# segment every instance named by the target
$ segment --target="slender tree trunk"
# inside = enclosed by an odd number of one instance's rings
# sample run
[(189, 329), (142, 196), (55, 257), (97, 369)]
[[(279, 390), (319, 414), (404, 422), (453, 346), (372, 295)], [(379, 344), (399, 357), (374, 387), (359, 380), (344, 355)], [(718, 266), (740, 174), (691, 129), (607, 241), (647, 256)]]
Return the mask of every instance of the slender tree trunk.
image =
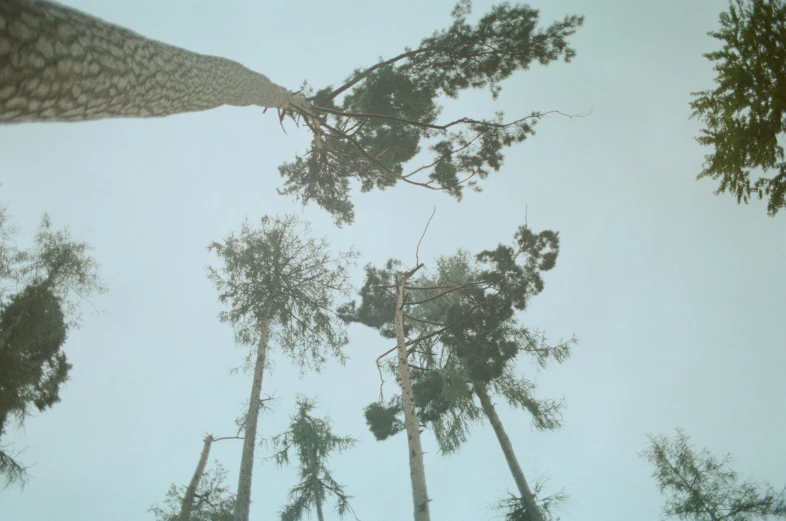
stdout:
[[(324, 499), (321, 493), (317, 492), (317, 496), (315, 498), (315, 506), (317, 514), (318, 521), (324, 521), (324, 516), (322, 506)], [(317, 484), (318, 488), (320, 484), (318, 482)]]
[(419, 424), (416, 412), (410, 372), (403, 320), (404, 287), (407, 281), (418, 268), (402, 275), (397, 282), (396, 299), (395, 329), (397, 340), (397, 355), (402, 394), (402, 400), (409, 451), (409, 459), (415, 521), (430, 521), (429, 505)]
[(544, 521), (541, 511), (537, 506), (533, 495), (515, 455), (511, 442), (506, 432), (486, 390), (482, 385), (475, 385), (475, 393), (479, 397), (482, 407), (494, 430), (522, 499), (526, 506), (529, 516), (529, 521)]
[(203, 475), (208, 459), (210, 450), (214, 439), (211, 435), (207, 435), (204, 439), (203, 449), (196, 469), (189, 484), (184, 497), (179, 518), (179, 521), (189, 521), (190, 518), (196, 492), (200, 481)]
[(270, 81), (265, 75), (254, 72), (231, 60), (199, 54), (153, 40), (68, 7), (42, 0), (0, 0), (0, 122), (51, 121), (76, 121), (123, 117), (157, 117), (216, 108), (222, 105), (308, 108), (309, 104), (305, 99)]
[(269, 307), (265, 312), (258, 346), (251, 392), (246, 420), (244, 440), (238, 485), (238, 489), (234, 515), (235, 521), (248, 521), (249, 515), (251, 489), (258, 416), (261, 403), (261, 391), (271, 323), (271, 311)]

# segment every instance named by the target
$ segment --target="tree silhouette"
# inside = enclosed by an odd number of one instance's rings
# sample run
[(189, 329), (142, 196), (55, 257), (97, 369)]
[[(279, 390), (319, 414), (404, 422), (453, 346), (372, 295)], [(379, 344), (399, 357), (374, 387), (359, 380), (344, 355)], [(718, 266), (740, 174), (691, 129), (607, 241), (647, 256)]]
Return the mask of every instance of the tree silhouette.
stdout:
[[(715, 89), (692, 93), (695, 98), (691, 103), (694, 117), (699, 119), (706, 125), (697, 139), (700, 144), (713, 147), (713, 152), (706, 156), (704, 167), (698, 178), (708, 177), (721, 180), (716, 195), (728, 191), (736, 196), (738, 202), (747, 202), (752, 194), (758, 195), (759, 199), (768, 198), (767, 211), (771, 217), (786, 205), (786, 164), (783, 147), (778, 143), (778, 137), (783, 135), (786, 122), (786, 20), (786, 4), (781, 0), (731, 0), (729, 10), (720, 14), (720, 30), (707, 33), (724, 43), (721, 50), (704, 54), (707, 59), (715, 63), (714, 69), (717, 73)], [(751, 182), (752, 169), (776, 170), (774, 177), (763, 177)]]
[(281, 521), (300, 521), (310, 507), (314, 507), (319, 521), (324, 521), (323, 504), (329, 492), (336, 497), (336, 510), (341, 518), (348, 512), (354, 513), (349, 503), (350, 496), (345, 493), (343, 486), (334, 479), (327, 467), (327, 461), (331, 453), (336, 451), (341, 452), (354, 446), (357, 440), (350, 437), (338, 437), (333, 434), (329, 420), (325, 418), (316, 418), (311, 415), (315, 402), (302, 396), (297, 397), (297, 412), (292, 416), (289, 430), (273, 438), (273, 444), (276, 450), (272, 457), (279, 467), (289, 462), (289, 450), (294, 448), (298, 456), (300, 482), (290, 491), (287, 505), (281, 510)]
[(246, 421), (236, 506), (236, 521), (248, 521), (253, 464), (259, 411), (262, 405), (260, 394), (270, 340), (274, 339), (286, 354), (303, 370), (308, 367), (318, 370), (326, 360), (326, 351), (344, 362), (342, 348), (348, 341), (343, 325), (331, 309), (335, 294), (348, 294), (349, 286), (346, 268), (357, 255), (351, 251), (331, 256), (326, 241), (310, 238), (308, 226), (301, 224), (293, 215), (282, 218), (263, 218), (259, 230), (252, 229), (248, 222), (244, 222), (239, 235), (232, 234), (222, 242), (215, 242), (208, 248), (219, 256), (225, 265), (221, 271), (211, 267), (208, 274), (219, 292), (219, 302), (230, 304), (230, 310), (222, 312), (218, 318), (233, 325), (237, 343), (256, 346), (256, 350), (250, 353), (247, 366), (253, 367), (253, 377)]

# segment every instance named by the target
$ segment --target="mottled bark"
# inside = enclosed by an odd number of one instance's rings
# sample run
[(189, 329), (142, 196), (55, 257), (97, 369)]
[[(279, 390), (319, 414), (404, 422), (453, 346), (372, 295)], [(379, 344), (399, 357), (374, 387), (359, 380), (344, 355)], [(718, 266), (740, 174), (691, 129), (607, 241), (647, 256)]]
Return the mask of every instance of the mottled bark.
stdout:
[(271, 312), (268, 307), (263, 318), (255, 365), (251, 392), (246, 420), (244, 440), (238, 484), (238, 488), (234, 516), (235, 521), (248, 521), (249, 517), (251, 488), (258, 417), (261, 406), (261, 391), (271, 323)]
[(65, 6), (41, 0), (0, 0), (0, 122), (51, 121), (76, 121), (123, 117), (157, 117), (216, 108), (222, 105), (307, 108), (309, 104), (305, 99), (272, 82), (264, 75), (250, 70), (233, 60), (200, 54), (150, 39)]
[(189, 521), (197, 489), (204, 472), (208, 459), (210, 450), (214, 439), (211, 435), (207, 435), (204, 439), (203, 449), (196, 469), (186, 490), (180, 512), (179, 521)]
[(396, 286), (396, 302), (395, 329), (397, 340), (397, 355), (399, 375), (401, 384), (403, 410), (408, 443), (410, 471), (415, 521), (430, 521), (429, 502), (426, 483), (423, 455), (420, 433), (420, 428), (416, 411), (408, 358), (408, 354), (403, 322), (403, 305), (406, 282), (420, 266), (400, 276)]
[(535, 501), (534, 497), (518, 462), (510, 440), (506, 433), (498, 415), (485, 388), (480, 385), (475, 385), (475, 392), (480, 400), (483, 409), (495, 433), (500, 445), (521, 497), (525, 504), (528, 512), (530, 521), (544, 521), (543, 516)]

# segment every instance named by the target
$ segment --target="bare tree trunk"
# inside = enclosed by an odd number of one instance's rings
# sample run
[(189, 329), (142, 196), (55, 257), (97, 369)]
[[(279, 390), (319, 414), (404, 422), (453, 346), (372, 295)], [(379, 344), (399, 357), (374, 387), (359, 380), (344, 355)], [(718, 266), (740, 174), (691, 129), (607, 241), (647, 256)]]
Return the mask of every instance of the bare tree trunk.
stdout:
[(407, 281), (418, 268), (416, 268), (400, 276), (397, 282), (396, 299), (395, 329), (397, 340), (397, 355), (402, 394), (402, 403), (408, 442), (410, 471), (414, 509), (414, 521), (430, 521), (429, 505), (419, 424), (416, 412), (410, 372), (403, 320), (404, 287)]
[(516, 457), (510, 440), (506, 433), (499, 417), (486, 390), (483, 386), (476, 384), (474, 389), (476, 394), (479, 398), (483, 409), (493, 428), (498, 440), (522, 499), (527, 509), (530, 521), (544, 521), (542, 514), (537, 505)]
[(310, 106), (305, 99), (272, 82), (265, 76), (250, 70), (232, 60), (199, 54), (153, 40), (68, 7), (42, 0), (1, 0), (0, 5), (0, 122), (51, 121), (76, 121), (123, 117), (157, 117), (216, 108), (222, 105), (274, 107)]
[(207, 435), (204, 439), (203, 449), (195, 471), (187, 489), (183, 501), (179, 521), (189, 521), (190, 518), (196, 492), (200, 481), (203, 475), (208, 459), (210, 450), (214, 439), (211, 435)]
[(261, 405), (261, 391), (271, 323), (271, 311), (269, 307), (264, 317), (258, 346), (251, 392), (246, 420), (245, 432), (234, 517), (235, 521), (248, 521), (249, 515), (251, 489), (258, 416)]

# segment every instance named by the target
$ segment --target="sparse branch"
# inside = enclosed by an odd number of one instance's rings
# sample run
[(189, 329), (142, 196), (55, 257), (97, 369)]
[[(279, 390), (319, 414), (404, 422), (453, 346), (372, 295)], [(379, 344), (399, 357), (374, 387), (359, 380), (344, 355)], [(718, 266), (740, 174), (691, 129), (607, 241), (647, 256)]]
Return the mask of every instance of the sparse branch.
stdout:
[(374, 65), (357, 74), (354, 78), (332, 92), (327, 98), (331, 100), (334, 99), (339, 95), (352, 87), (367, 77), (376, 70), (406, 58), (432, 50), (420, 48), (412, 51), (408, 51), (392, 58)]
[(436, 209), (436, 207), (435, 206), (430, 217), (417, 244), (416, 251), (416, 265), (420, 265), (419, 256), (419, 247), (428, 229), (430, 223), (435, 213)]

